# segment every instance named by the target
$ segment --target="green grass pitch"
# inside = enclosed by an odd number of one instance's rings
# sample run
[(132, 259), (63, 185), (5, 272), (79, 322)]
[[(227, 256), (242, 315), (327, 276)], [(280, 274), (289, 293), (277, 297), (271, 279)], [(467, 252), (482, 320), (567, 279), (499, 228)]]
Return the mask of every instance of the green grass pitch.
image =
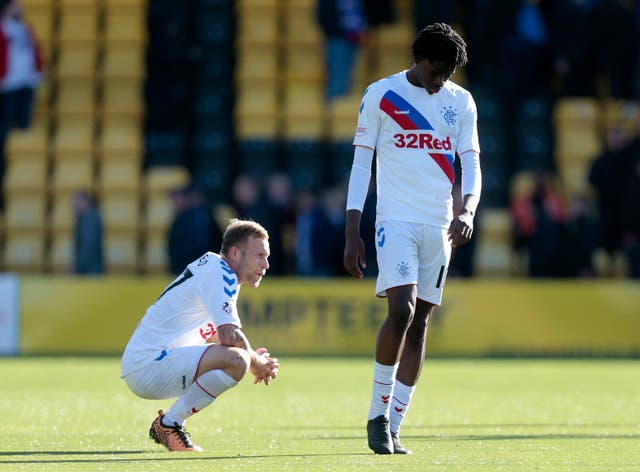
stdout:
[(363, 470), (436, 471), (640, 471), (640, 360), (427, 360), (401, 435), (405, 446), (415, 451), (412, 456), (376, 456), (366, 447), (365, 424), (370, 395), (371, 359), (324, 358), (320, 359), (282, 358), (280, 376), (269, 388), (246, 380), (188, 422), (193, 441), (205, 448), (203, 454), (170, 453), (147, 438), (149, 426), (158, 408), (167, 408), (171, 401), (146, 401), (133, 396), (119, 378), (118, 358), (0, 358), (0, 471), (127, 471), (300, 470), (337, 471)]

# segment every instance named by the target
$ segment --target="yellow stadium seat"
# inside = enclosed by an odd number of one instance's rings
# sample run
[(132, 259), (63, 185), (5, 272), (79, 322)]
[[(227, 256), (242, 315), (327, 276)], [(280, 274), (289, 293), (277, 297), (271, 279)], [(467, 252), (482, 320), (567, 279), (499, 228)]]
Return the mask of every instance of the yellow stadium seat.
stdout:
[(144, 252), (142, 265), (145, 274), (167, 274), (169, 271), (169, 263), (167, 243), (167, 235), (163, 232), (159, 232), (151, 236), (146, 236), (145, 241)]
[(111, 192), (102, 194), (100, 200), (100, 208), (102, 213), (104, 226), (108, 231), (117, 230), (124, 230), (135, 231), (138, 229), (140, 221), (139, 198), (137, 191), (120, 191), (118, 192)]
[(392, 49), (395, 51), (402, 50), (407, 54), (409, 50), (408, 46), (412, 44), (415, 37), (414, 25), (406, 22), (395, 22), (393, 23), (380, 25), (376, 32), (377, 36), (376, 41), (385, 50)]
[(136, 47), (131, 47), (127, 45), (119, 46), (112, 45), (106, 49), (103, 67), (103, 74), (106, 82), (115, 79), (126, 79), (141, 80), (144, 74), (144, 52), (142, 48)]
[(377, 56), (377, 63), (373, 73), (377, 77), (384, 77), (405, 69), (409, 68), (413, 62), (413, 58), (409, 49), (406, 45), (403, 47), (389, 47), (385, 48), (385, 53)]
[(63, 121), (59, 121), (54, 140), (54, 156), (56, 160), (60, 160), (68, 158), (78, 157), (90, 159), (93, 154), (93, 147), (95, 139), (94, 134), (94, 123), (90, 121), (67, 120)]
[(133, 9), (118, 9), (108, 8), (105, 20), (105, 40), (108, 46), (114, 43), (123, 43), (134, 47), (143, 45), (146, 39), (146, 28), (144, 11), (141, 8), (137, 10)]
[(476, 253), (474, 260), (475, 272), (478, 276), (508, 277), (511, 273), (514, 262), (514, 255), (510, 244), (498, 241), (482, 240), (477, 242)]
[(100, 141), (100, 147), (103, 156), (108, 156), (112, 154), (125, 153), (134, 153), (141, 154), (143, 149), (143, 142), (141, 126), (137, 123), (132, 125), (126, 121), (120, 120), (114, 120), (104, 123)]
[(94, 169), (92, 160), (79, 158), (77, 159), (64, 159), (56, 161), (53, 168), (52, 181), (52, 190), (58, 195), (67, 194), (80, 189), (89, 189), (93, 187), (94, 179)]
[(101, 193), (124, 190), (131, 191), (138, 189), (140, 185), (140, 162), (137, 160), (107, 159), (102, 162), (100, 166), (99, 177), (99, 188)]
[(480, 214), (482, 233), (482, 238), (494, 242), (498, 242), (509, 246), (511, 244), (512, 234), (512, 220), (508, 209), (504, 208), (484, 208)]
[(554, 108), (554, 121), (556, 126), (562, 126), (569, 122), (576, 122), (584, 124), (590, 124), (595, 126), (599, 116), (599, 105), (596, 99), (588, 97), (580, 97), (576, 98), (565, 98), (559, 99)]
[(15, 233), (10, 232), (7, 235), (5, 243), (4, 260), (4, 267), (6, 271), (29, 272), (39, 272), (43, 270), (44, 264), (44, 249), (45, 241), (43, 232)]
[(601, 139), (595, 128), (587, 126), (575, 125), (567, 125), (556, 129), (556, 156), (571, 155), (581, 155), (587, 158), (591, 158), (600, 152), (602, 145)]
[(26, 16), (30, 25), (33, 30), (33, 33), (38, 43), (46, 44), (51, 41), (53, 24), (53, 17), (50, 11), (46, 10), (31, 9), (27, 9)]
[(329, 113), (328, 135), (334, 140), (352, 140), (354, 136), (357, 124), (358, 111), (360, 106), (361, 99), (360, 95), (352, 94), (335, 100), (330, 104)]
[(286, 36), (286, 42), (289, 47), (296, 47), (304, 45), (309, 46), (321, 46), (324, 41), (323, 35), (315, 16), (314, 6), (290, 4), (286, 14), (287, 23)]
[(24, 155), (35, 156), (40, 156), (45, 161), (48, 148), (48, 123), (42, 119), (37, 119), (30, 128), (23, 130), (12, 130), (8, 137), (7, 150), (7, 156), (10, 161), (12, 158), (21, 159)]
[(240, 113), (275, 114), (278, 107), (278, 102), (277, 98), (278, 92), (278, 85), (276, 80), (264, 80), (260, 85), (260, 87), (256, 87), (254, 81), (236, 81), (237, 85), (236, 111)]
[(239, 6), (238, 23), (238, 31), (237, 35), (238, 41), (242, 44), (250, 43), (253, 44), (275, 44), (279, 36), (277, 9), (259, 7), (255, 6), (247, 7)]
[(74, 246), (73, 237), (73, 232), (71, 230), (64, 232), (57, 232), (52, 237), (51, 243), (49, 265), (51, 270), (56, 273), (67, 273), (71, 272), (73, 265), (73, 250)]
[(76, 11), (62, 11), (58, 33), (58, 38), (62, 48), (71, 48), (80, 43), (85, 46), (96, 45), (98, 36), (97, 19), (97, 15), (81, 10)]
[(12, 194), (6, 195), (5, 216), (5, 228), (8, 233), (12, 231), (25, 231), (42, 230), (45, 226), (46, 199), (43, 195), (35, 193), (28, 193), (26, 194)]
[(284, 137), (289, 140), (300, 140), (300, 139), (317, 141), (322, 139), (325, 133), (324, 126), (324, 117), (321, 112), (305, 114), (293, 112), (285, 115), (283, 127), (284, 133)]
[(146, 210), (144, 214), (144, 222), (145, 232), (148, 234), (158, 232), (163, 232), (167, 230), (174, 218), (174, 209), (168, 195), (164, 195), (156, 193), (146, 199)]
[(102, 110), (105, 115), (117, 117), (122, 116), (126, 116), (139, 118), (142, 114), (143, 106), (142, 89), (142, 85), (138, 80), (111, 80), (106, 82), (103, 87), (103, 97)]
[(69, 80), (61, 81), (58, 86), (58, 94), (56, 104), (56, 108), (59, 120), (64, 119), (70, 115), (75, 115), (84, 117), (89, 120), (93, 117), (95, 109), (96, 95), (96, 84), (91, 80), (75, 80), (71, 79)]
[(96, 49), (92, 47), (77, 45), (72, 48), (68, 47), (59, 50), (59, 55), (57, 69), (58, 79), (65, 80), (70, 78), (89, 79), (94, 78), (96, 71)]
[(265, 80), (272, 82), (276, 80), (278, 72), (278, 51), (276, 47), (270, 44), (264, 45), (257, 44), (248, 46), (238, 45), (236, 57), (236, 69), (235, 76), (244, 86), (248, 86), (257, 80)]
[(25, 8), (26, 12), (30, 14), (39, 11), (51, 13), (52, 4), (51, 0), (22, 0), (23, 7)]
[(284, 92), (284, 108), (287, 113), (296, 112), (313, 114), (322, 113), (324, 108), (323, 91), (322, 85), (318, 82), (314, 81), (293, 81), (285, 81)]
[(106, 270), (109, 273), (132, 273), (138, 270), (138, 259), (139, 255), (138, 244), (138, 234), (133, 231), (125, 232), (113, 231), (109, 231), (105, 233), (104, 244), (104, 250)]
[(250, 10), (256, 8), (260, 8), (264, 9), (267, 8), (276, 9), (278, 5), (278, 0), (237, 0), (236, 4), (238, 9), (242, 11)]
[(307, 80), (312, 80), (318, 82), (322, 81), (325, 75), (324, 62), (324, 52), (321, 45), (311, 45), (309, 46), (293, 46), (289, 48), (286, 54), (286, 59), (285, 78), (289, 80), (294, 80), (298, 79)]
[(143, 176), (144, 188), (147, 196), (153, 195), (155, 197), (159, 196), (166, 199), (168, 191), (188, 185), (190, 178), (189, 172), (185, 167), (179, 166), (155, 166), (147, 169)]
[(239, 139), (267, 139), (265, 140), (275, 139), (279, 132), (279, 123), (274, 111), (271, 113), (264, 113), (236, 110), (235, 118), (236, 132)]
[(106, 13), (109, 14), (116, 14), (119, 12), (126, 12), (127, 14), (138, 15), (138, 16), (146, 14), (146, 9), (148, 4), (148, 0), (110, 0), (105, 3)]
[(8, 163), (4, 180), (4, 192), (8, 194), (30, 192), (38, 193), (44, 195), (47, 184), (47, 163), (45, 159), (14, 159)]
[(66, 194), (59, 194), (52, 198), (52, 203), (49, 226), (53, 234), (60, 233), (68, 233), (74, 228), (75, 217), (73, 209), (72, 193), (68, 193)]
[(558, 162), (558, 172), (560, 176), (565, 193), (570, 196), (581, 195), (588, 195), (590, 192), (590, 186), (588, 182), (589, 164), (586, 162), (574, 161)]

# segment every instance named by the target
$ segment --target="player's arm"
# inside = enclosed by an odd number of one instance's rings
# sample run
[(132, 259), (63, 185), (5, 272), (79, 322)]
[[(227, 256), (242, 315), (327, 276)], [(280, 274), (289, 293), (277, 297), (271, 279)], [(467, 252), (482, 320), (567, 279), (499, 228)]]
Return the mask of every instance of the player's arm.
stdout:
[(371, 177), (371, 168), (373, 157), (373, 149), (356, 145), (354, 149), (354, 159), (349, 180), (346, 211), (344, 266), (348, 272), (358, 278), (364, 278), (361, 268), (366, 268), (365, 250), (364, 243), (360, 235), (360, 223)]
[(250, 370), (255, 376), (255, 384), (263, 381), (268, 385), (270, 381), (277, 376), (279, 366), (278, 359), (269, 357), (269, 351), (265, 348), (260, 348), (256, 350), (252, 348), (248, 339), (240, 327), (232, 324), (225, 324), (218, 327), (217, 334), (221, 345), (240, 348), (245, 350), (249, 353), (251, 360)]
[(476, 151), (470, 150), (460, 155), (462, 171), (462, 206), (459, 214), (455, 216), (449, 228), (449, 239), (453, 247), (467, 243), (472, 238), (474, 224), (473, 223), (479, 201), (481, 190), (481, 173), (479, 159), (479, 155)]

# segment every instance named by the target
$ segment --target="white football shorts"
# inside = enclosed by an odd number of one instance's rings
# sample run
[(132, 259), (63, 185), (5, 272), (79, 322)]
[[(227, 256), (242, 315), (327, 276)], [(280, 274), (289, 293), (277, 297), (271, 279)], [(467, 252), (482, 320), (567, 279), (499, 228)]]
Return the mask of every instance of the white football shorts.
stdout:
[(195, 375), (201, 359), (204, 353), (212, 344), (204, 344), (163, 350), (159, 352), (156, 358), (142, 368), (128, 374), (123, 378), (130, 390), (141, 398), (150, 399), (167, 399), (181, 396), (191, 385), (195, 379)]
[(376, 232), (375, 237), (379, 270), (376, 286), (376, 294), (380, 297), (386, 297), (386, 289), (404, 285), (417, 285), (417, 298), (434, 304), (440, 305), (452, 248), (446, 229), (431, 225), (393, 220), (387, 220), (376, 223)]

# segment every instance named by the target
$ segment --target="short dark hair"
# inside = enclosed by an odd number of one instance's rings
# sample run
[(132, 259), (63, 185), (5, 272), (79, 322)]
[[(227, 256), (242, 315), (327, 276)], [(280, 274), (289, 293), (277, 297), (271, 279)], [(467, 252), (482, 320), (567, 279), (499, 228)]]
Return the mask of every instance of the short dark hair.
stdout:
[(267, 230), (263, 226), (256, 222), (251, 220), (243, 220), (234, 218), (230, 220), (229, 224), (224, 232), (221, 250), (222, 254), (226, 255), (231, 247), (241, 245), (251, 237), (265, 239), (269, 238)]
[(456, 67), (462, 67), (467, 64), (467, 58), (466, 43), (458, 33), (449, 25), (445, 23), (433, 23), (423, 28), (417, 35), (412, 45), (412, 53), (416, 62), (425, 59), (432, 61), (441, 61)]

